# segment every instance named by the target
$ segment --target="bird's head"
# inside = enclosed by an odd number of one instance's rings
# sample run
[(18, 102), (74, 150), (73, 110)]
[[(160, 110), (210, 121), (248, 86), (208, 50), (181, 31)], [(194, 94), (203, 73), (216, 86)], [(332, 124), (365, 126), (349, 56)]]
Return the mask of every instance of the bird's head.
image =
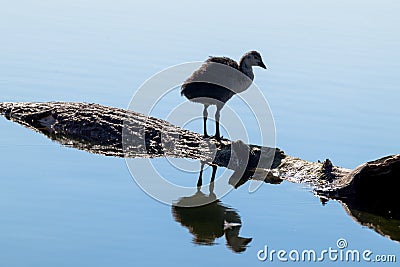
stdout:
[(266, 67), (262, 60), (262, 58), (259, 52), (255, 51), (250, 51), (246, 53), (245, 53), (242, 58), (241, 61), (242, 62), (249, 67), (256, 66), (262, 67), (262, 68), (266, 69)]

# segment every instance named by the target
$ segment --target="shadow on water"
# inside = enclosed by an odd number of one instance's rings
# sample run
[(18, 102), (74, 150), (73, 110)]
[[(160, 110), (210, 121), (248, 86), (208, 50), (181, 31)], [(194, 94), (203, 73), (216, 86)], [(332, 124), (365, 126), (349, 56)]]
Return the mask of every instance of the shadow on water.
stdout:
[[(172, 207), (172, 212), (175, 220), (188, 229), (193, 236), (193, 243), (200, 245), (215, 245), (215, 240), (225, 235), (226, 245), (233, 251), (237, 253), (244, 252), (247, 246), (253, 239), (249, 238), (240, 237), (239, 234), (242, 224), (240, 216), (234, 209), (230, 208), (217, 199), (214, 193), (214, 181), (217, 169), (217, 166), (212, 166), (213, 170), (211, 180), (209, 186), (209, 193), (205, 194), (201, 190), (203, 178), (203, 171), (204, 163), (202, 163), (199, 178), (197, 184), (197, 191), (194, 195), (186, 197), (181, 197)], [(209, 203), (201, 206), (195, 206), (197, 203)]]

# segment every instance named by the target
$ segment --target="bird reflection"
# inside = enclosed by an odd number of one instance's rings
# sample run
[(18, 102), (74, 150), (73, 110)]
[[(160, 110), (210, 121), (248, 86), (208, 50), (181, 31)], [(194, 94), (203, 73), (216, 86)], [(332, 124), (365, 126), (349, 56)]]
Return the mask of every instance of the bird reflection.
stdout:
[[(203, 181), (203, 173), (204, 163), (202, 163), (197, 186), (197, 190), (194, 195), (180, 198), (172, 207), (172, 212), (175, 220), (188, 229), (193, 236), (193, 243), (200, 245), (214, 245), (217, 239), (225, 236), (227, 247), (237, 253), (244, 252), (247, 246), (252, 240), (252, 238), (239, 237), (239, 233), (241, 226), (241, 220), (239, 215), (234, 209), (230, 208), (217, 199), (214, 193), (214, 182), (217, 169), (217, 166), (212, 166), (212, 172), (208, 194), (203, 193), (201, 189)], [(197, 207), (196, 203), (208, 203)]]

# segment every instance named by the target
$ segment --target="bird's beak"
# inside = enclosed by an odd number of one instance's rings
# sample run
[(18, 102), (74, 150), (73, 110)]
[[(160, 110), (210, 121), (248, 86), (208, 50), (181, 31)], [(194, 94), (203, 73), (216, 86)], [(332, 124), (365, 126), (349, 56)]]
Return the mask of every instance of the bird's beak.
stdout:
[(261, 61), (260, 61), (258, 66), (259, 66), (265, 69), (267, 68), (263, 62)]

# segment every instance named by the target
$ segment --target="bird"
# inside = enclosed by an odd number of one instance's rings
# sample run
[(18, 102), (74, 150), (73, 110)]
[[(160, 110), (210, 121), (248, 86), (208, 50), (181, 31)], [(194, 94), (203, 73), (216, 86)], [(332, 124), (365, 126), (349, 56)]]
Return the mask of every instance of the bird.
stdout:
[(247, 90), (250, 86), (254, 79), (253, 66), (258, 66), (264, 69), (267, 68), (263, 62), (262, 58), (259, 52), (255, 51), (249, 51), (244, 54), (238, 63), (233, 59), (226, 57), (210, 57), (188, 78), (184, 81), (181, 87), (181, 95), (193, 102), (202, 104), (204, 105), (203, 114), (203, 121), (204, 137), (208, 138), (207, 127), (208, 108), (211, 104), (216, 106), (215, 118), (216, 130), (214, 138), (219, 141), (221, 140), (219, 123), (221, 110), (229, 99), (236, 94)]

